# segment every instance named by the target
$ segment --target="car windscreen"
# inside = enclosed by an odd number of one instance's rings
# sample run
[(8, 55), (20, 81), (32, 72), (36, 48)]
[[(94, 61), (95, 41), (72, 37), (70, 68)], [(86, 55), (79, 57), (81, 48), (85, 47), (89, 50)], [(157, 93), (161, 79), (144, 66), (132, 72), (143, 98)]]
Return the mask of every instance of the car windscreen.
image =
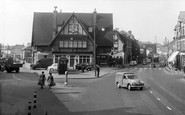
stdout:
[(137, 79), (139, 78), (135, 75), (127, 75), (127, 78), (130, 79)]

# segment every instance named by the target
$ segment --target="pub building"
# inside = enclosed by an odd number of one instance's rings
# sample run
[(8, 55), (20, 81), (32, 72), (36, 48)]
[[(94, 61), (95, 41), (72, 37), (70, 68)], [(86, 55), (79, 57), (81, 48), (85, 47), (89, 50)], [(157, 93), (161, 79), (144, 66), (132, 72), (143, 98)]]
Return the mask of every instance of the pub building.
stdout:
[[(68, 67), (74, 68), (76, 64), (86, 63), (89, 64), (93, 64), (96, 56), (96, 64), (101, 65), (108, 65), (108, 59), (111, 49), (113, 45), (113, 21), (112, 17), (113, 17), (112, 13), (97, 13), (95, 9), (93, 13), (69, 13), (57, 12), (56, 7), (53, 13), (45, 13), (35, 12), (33, 21), (32, 40), (32, 47), (34, 48), (33, 57), (34, 63), (40, 58), (53, 58), (53, 63), (58, 63), (58, 59), (61, 57), (66, 57), (68, 60)], [(95, 50), (94, 46), (96, 46), (96, 52)]]

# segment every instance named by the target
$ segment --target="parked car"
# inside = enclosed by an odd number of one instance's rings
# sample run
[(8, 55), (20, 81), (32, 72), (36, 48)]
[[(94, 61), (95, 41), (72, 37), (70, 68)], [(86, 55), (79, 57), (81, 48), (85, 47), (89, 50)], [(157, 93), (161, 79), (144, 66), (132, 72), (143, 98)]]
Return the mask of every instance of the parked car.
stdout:
[(48, 67), (48, 66), (52, 65), (53, 61), (53, 59), (51, 58), (44, 58), (39, 60), (35, 63), (37, 64), (32, 64), (30, 65), (30, 69), (36, 70), (34, 69), (42, 68), (47, 69)]
[(91, 71), (92, 70), (94, 66), (89, 64), (83, 63), (81, 64), (77, 64), (75, 67), (75, 69), (80, 70), (86, 70)]
[(56, 72), (58, 68), (58, 63), (55, 63), (50, 66), (48, 66), (47, 71), (50, 72)]
[(123, 87), (127, 87), (128, 90), (131, 90), (133, 88), (140, 88), (138, 89), (142, 90), (144, 86), (144, 82), (139, 79), (138, 76), (137, 77), (134, 73), (124, 72), (118, 72), (116, 73), (115, 82), (118, 88)]

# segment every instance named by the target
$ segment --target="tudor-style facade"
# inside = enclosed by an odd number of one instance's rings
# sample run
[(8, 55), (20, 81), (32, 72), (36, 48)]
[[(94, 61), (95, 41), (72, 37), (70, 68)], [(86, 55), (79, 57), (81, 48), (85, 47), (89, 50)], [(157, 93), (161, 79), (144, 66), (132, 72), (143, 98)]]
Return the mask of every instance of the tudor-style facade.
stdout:
[(52, 53), (54, 57), (54, 63), (58, 63), (58, 58), (61, 57), (66, 57), (69, 61), (69, 67), (75, 67), (73, 66), (79, 63), (86, 63), (90, 64), (92, 63), (93, 49), (93, 40), (90, 36), (86, 29), (83, 26), (74, 13), (73, 13), (66, 23), (63, 26), (56, 36), (52, 41), (50, 45), (52, 49)]
[[(113, 37), (113, 22), (111, 13), (98, 13), (95, 11), (92, 13), (58, 13), (56, 10), (52, 13), (34, 13), (33, 27), (32, 42), (32, 47), (35, 49), (33, 53), (34, 61), (35, 63), (39, 59), (37, 55), (43, 54), (42, 58), (53, 57), (53, 63), (57, 63), (60, 56), (61, 57), (66, 57), (68, 60), (68, 67), (74, 68), (77, 63), (83, 63), (94, 64), (94, 57), (96, 57), (96, 64), (103, 65), (108, 63), (108, 57), (110, 52), (113, 45), (112, 41)], [(94, 46), (96, 46), (96, 56), (94, 56)], [(96, 40), (96, 45), (94, 45), (94, 37)]]

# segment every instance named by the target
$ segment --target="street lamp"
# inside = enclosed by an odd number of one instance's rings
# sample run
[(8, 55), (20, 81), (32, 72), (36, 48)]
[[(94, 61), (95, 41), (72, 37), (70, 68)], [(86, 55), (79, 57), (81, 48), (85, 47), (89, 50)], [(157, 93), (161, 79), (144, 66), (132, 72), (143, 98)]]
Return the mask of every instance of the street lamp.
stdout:
[(95, 73), (95, 77), (96, 75), (96, 31), (95, 33), (96, 27), (96, 17), (97, 15), (96, 8), (93, 13), (93, 20), (94, 24), (93, 22), (93, 27), (94, 41), (94, 63)]

